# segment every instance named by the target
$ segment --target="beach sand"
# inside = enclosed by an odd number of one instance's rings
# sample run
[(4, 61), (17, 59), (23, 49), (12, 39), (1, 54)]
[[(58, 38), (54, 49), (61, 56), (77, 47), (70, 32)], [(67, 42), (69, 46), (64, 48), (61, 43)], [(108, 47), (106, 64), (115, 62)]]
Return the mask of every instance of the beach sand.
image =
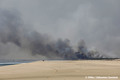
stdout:
[(38, 61), (30, 63), (17, 64), (17, 65), (4, 66), (0, 67), (0, 80), (120, 80), (120, 60), (88, 60), (77, 60), (75, 61)]

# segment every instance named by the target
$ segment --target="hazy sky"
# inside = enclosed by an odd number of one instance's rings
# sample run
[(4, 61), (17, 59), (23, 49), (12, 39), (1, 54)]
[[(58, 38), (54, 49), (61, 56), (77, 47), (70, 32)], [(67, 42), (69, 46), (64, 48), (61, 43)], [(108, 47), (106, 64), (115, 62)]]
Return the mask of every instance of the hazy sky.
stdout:
[(118, 56), (120, 57), (120, 0), (0, 0), (0, 8), (2, 9), (6, 9), (16, 11), (18, 11), (24, 21), (24, 23), (33, 26), (33, 28), (41, 33), (46, 33), (50, 35), (55, 38), (61, 38), (65, 39), (66, 38), (70, 39), (72, 44), (78, 44), (76, 43), (80, 40), (85, 40), (86, 43), (89, 48), (95, 48), (109, 55)]

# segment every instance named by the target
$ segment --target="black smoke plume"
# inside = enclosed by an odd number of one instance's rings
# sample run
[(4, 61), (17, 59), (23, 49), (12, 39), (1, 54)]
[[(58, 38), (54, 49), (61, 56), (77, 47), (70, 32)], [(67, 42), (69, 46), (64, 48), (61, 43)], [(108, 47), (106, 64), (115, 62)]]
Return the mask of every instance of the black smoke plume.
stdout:
[(0, 9), (0, 58), (13, 58), (17, 59), (18, 58), (22, 58), (22, 59), (27, 57), (28, 58), (33, 58), (33, 57), (37, 59), (83, 59), (96, 58), (100, 58), (104, 57), (98, 54), (100, 53), (96, 51), (90, 51), (88, 50), (84, 41), (85, 40), (80, 41), (78, 44), (78, 49), (76, 52), (70, 44), (70, 40), (67, 39), (65, 40), (60, 39), (56, 40), (52, 40), (48, 35), (39, 33), (40, 32), (35, 31), (31, 29), (30, 30), (28, 25), (26, 28), (26, 26), (22, 20), (21, 19), (17, 12), (9, 11)]

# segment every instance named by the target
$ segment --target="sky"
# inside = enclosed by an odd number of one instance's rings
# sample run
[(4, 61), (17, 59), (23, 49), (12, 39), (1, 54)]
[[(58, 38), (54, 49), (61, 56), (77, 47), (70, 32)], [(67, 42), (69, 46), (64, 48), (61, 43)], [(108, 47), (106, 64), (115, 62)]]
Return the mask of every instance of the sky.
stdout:
[(13, 11), (17, 11), (23, 20), (25, 24), (31, 25), (27, 27), (30, 28), (31, 28), (41, 33), (50, 35), (52, 38), (56, 39), (60, 38), (62, 39), (66, 39), (66, 38), (70, 40), (72, 45), (77, 45), (77, 43), (79, 40), (83, 40), (85, 41), (88, 48), (91, 49), (96, 49), (104, 54), (110, 55), (114, 57), (120, 57), (120, 14), (120, 0), (0, 0), (0, 9), (10, 10)]

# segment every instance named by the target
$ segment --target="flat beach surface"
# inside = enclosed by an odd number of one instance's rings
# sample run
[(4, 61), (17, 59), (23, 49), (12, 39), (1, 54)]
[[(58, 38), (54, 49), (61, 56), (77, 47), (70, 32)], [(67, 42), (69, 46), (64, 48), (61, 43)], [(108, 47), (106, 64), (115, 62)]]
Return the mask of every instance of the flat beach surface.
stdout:
[(0, 80), (120, 80), (120, 60), (78, 60), (74, 61), (38, 61), (30, 63), (16, 64), (18, 65), (2, 66), (0, 68)]

